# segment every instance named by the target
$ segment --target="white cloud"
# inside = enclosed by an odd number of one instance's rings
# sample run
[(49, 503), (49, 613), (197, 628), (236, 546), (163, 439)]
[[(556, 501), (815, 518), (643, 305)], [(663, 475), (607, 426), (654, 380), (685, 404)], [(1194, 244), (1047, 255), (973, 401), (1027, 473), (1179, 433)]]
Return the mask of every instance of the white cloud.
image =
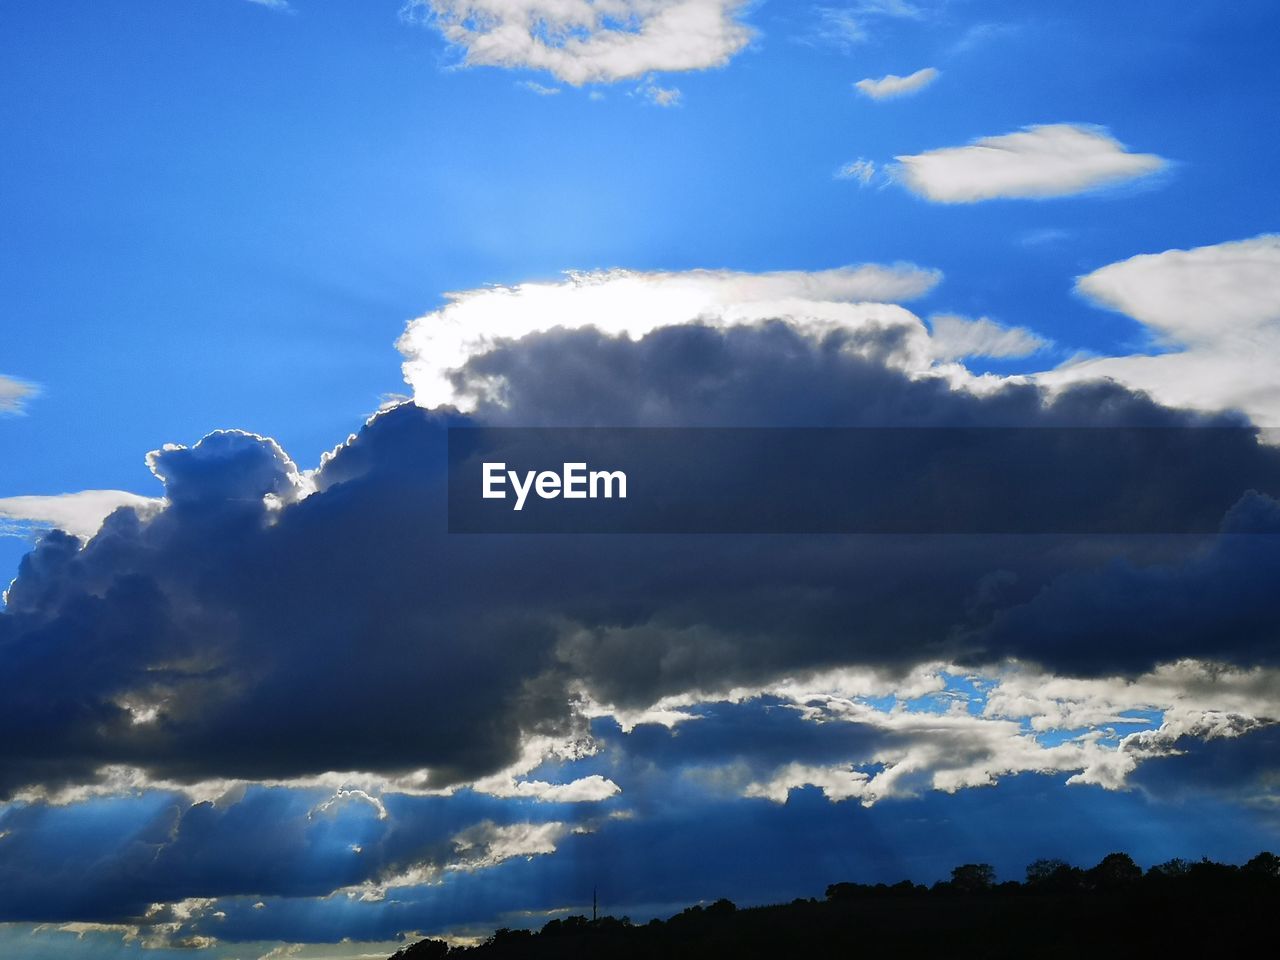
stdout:
[[(1134, 679), (1057, 677), (1011, 663), (995, 667), (988, 676), (970, 678), (982, 684), (981, 711), (972, 712), (969, 697), (957, 697), (946, 712), (905, 709), (904, 700), (932, 692), (920, 677), (897, 691), (871, 677), (838, 679), (829, 689), (830, 676), (772, 686), (757, 692), (791, 700), (807, 719), (819, 723), (842, 721), (876, 728), (890, 734), (888, 745), (843, 764), (782, 764), (767, 777), (743, 784), (743, 794), (784, 803), (792, 789), (816, 785), (832, 801), (855, 799), (867, 806), (886, 799), (913, 796), (930, 789), (948, 792), (995, 783), (1001, 777), (1022, 772), (1073, 773), (1067, 783), (1091, 784), (1114, 790), (1126, 788), (1128, 775), (1145, 759), (1175, 754), (1178, 738), (1212, 739), (1237, 736), (1280, 719), (1280, 670), (1257, 667), (1245, 669), (1187, 660), (1163, 665)], [(866, 697), (896, 697), (895, 705), (887, 710), (864, 702)], [(1063, 733), (1059, 742), (1042, 743), (1040, 734)], [(955, 667), (933, 666), (935, 673), (963, 674)], [(1139, 711), (1160, 716), (1154, 723), (1134, 716)], [(1149, 727), (1122, 735), (1121, 730), (1134, 725)]]
[(836, 179), (853, 180), (864, 186), (868, 186), (876, 173), (876, 166), (872, 161), (862, 158), (844, 164), (835, 173)]
[(556, 853), (558, 842), (570, 834), (592, 832), (589, 826), (575, 826), (559, 821), (537, 822), (523, 822), (501, 825), (486, 819), (466, 829), (451, 838), (455, 856), (447, 862), (422, 861), (379, 878), (340, 889), (348, 898), (364, 902), (380, 902), (386, 899), (389, 891), (394, 889), (439, 884), (447, 872), (471, 872), (485, 869), (518, 857), (528, 858)]
[(661, 107), (673, 107), (681, 105), (682, 93), (677, 87), (663, 87), (650, 81), (640, 87), (640, 94), (652, 104)]
[(1049, 341), (1022, 327), (1006, 327), (985, 317), (971, 319), (955, 315), (936, 315), (929, 320), (932, 330), (931, 340), (937, 358), (943, 360), (959, 360), (968, 357), (1003, 358), (1025, 357), (1047, 346)]
[(21, 413), (27, 400), (34, 396), (38, 391), (34, 385), (15, 378), (0, 375), (0, 414), (11, 413)]
[(24, 526), (55, 527), (87, 540), (96, 533), (107, 516), (120, 507), (132, 507), (145, 517), (151, 515), (163, 508), (164, 499), (149, 498), (119, 490), (92, 490), (75, 493), (49, 496), (20, 496), (0, 499), (0, 517)]
[(1186, 659), (1160, 666), (1133, 679), (1111, 677), (1089, 678), (1059, 677), (1015, 664), (1008, 665), (998, 674), (998, 682), (987, 694), (983, 713), (986, 717), (1023, 719), (1037, 732), (1102, 726), (1122, 722), (1124, 712), (1151, 711), (1162, 713), (1161, 731), (1211, 727), (1213, 718), (1233, 715), (1255, 721), (1280, 719), (1280, 670), (1260, 667), (1240, 668)]
[(895, 266), (862, 265), (815, 272), (794, 271), (753, 274), (711, 269), (679, 273), (614, 270), (570, 275), (566, 281), (499, 286), (452, 294), (444, 307), (411, 322), (397, 345), (406, 359), (402, 369), (418, 404), (429, 407), (452, 402), (465, 410), (474, 406), (477, 397), (458, 394), (449, 375), (469, 359), (490, 349), (497, 341), (555, 328), (576, 329), (593, 327), (612, 335), (642, 336), (662, 326), (698, 321), (717, 326), (759, 322), (782, 318), (807, 331), (821, 332), (836, 328), (853, 329), (874, 325), (904, 327), (913, 333), (913, 362), (924, 369), (930, 363), (924, 325), (912, 313), (891, 304), (924, 295), (938, 283), (941, 274), (903, 263)]
[(403, 19), (435, 26), (450, 43), (462, 50), (465, 65), (541, 69), (574, 86), (594, 82), (612, 82), (656, 72), (676, 72), (721, 67), (748, 44), (753, 33), (740, 18), (748, 5), (744, 0), (409, 0), (400, 11)]
[(853, 84), (864, 95), (876, 100), (895, 98), (917, 92), (932, 83), (941, 73), (933, 67), (927, 67), (905, 76), (890, 74), (879, 79), (865, 78)]
[(1145, 325), (1164, 352), (1078, 361), (1039, 376), (1040, 381), (1055, 385), (1106, 377), (1145, 391), (1163, 403), (1207, 411), (1241, 409), (1262, 427), (1280, 427), (1280, 378), (1276, 374), (1276, 357), (1280, 355), (1280, 235), (1264, 235), (1247, 240), (1139, 256), (1104, 267), (1078, 279), (1075, 289), (1095, 303), (1122, 312)]
[(905, 0), (858, 0), (838, 7), (820, 7), (816, 9), (818, 25), (809, 39), (845, 49), (869, 40), (866, 22), (878, 19), (922, 20), (925, 16), (924, 11), (918, 6)]
[[(524, 738), (519, 757), (510, 767), (472, 782), (438, 785), (431, 769), (411, 770), (392, 775), (354, 771), (336, 771), (284, 779), (247, 780), (219, 779), (185, 782), (155, 777), (139, 767), (111, 764), (97, 769), (94, 782), (51, 789), (37, 786), (18, 792), (23, 801), (65, 805), (98, 797), (136, 794), (149, 791), (182, 794), (193, 802), (235, 802), (249, 786), (328, 792), (329, 796), (312, 809), (311, 817), (346, 803), (368, 803), (383, 820), (387, 813), (381, 797), (391, 795), (448, 797), (468, 788), (475, 793), (500, 798), (522, 798), (551, 803), (595, 803), (620, 794), (622, 788), (602, 775), (591, 775), (560, 783), (524, 779), (530, 772), (550, 760), (566, 765), (593, 755), (599, 747), (592, 738), (580, 736), (558, 738), (536, 735)], [(116, 704), (143, 719), (134, 722), (155, 722), (163, 705), (150, 703), (139, 693), (118, 696)], [(605, 716), (608, 712), (595, 712), (591, 716)]]
[(477, 792), (490, 792), (493, 796), (530, 798), (549, 803), (589, 803), (603, 801), (621, 793), (621, 788), (614, 782), (598, 774), (594, 774), (562, 784), (551, 784), (544, 781), (519, 781), (512, 784), (510, 788), (504, 787), (491, 791), (483, 791), (477, 786)]
[(548, 86), (532, 81), (520, 81), (518, 86), (540, 96), (551, 96), (561, 93), (561, 88), (552, 86)]
[(282, 12), (293, 12), (293, 8), (289, 0), (246, 0), (248, 2), (274, 10)]
[(783, 802), (792, 789), (809, 785), (820, 787), (830, 800), (858, 799), (865, 807), (886, 799), (915, 796), (926, 790), (953, 792), (966, 788), (991, 785), (1001, 777), (1021, 772), (1063, 772), (1087, 770), (1114, 762), (1115, 751), (1088, 739), (1045, 747), (1016, 722), (971, 716), (958, 704), (959, 709), (938, 713), (898, 710), (887, 713), (862, 704), (833, 702), (827, 706), (829, 718), (874, 726), (893, 733), (892, 743), (853, 763), (824, 765), (785, 764), (766, 780), (749, 783), (743, 794)]
[(915, 155), (898, 156), (896, 174), (906, 187), (929, 200), (944, 203), (967, 203), (998, 198), (1039, 198), (1071, 195), (1151, 174), (1166, 166), (1166, 160), (1152, 154), (1133, 154), (1101, 128), (1067, 124), (1031, 126), (1017, 132), (978, 140), (966, 146), (938, 149)]
[(389, 816), (385, 806), (380, 798), (360, 789), (342, 788), (313, 808), (308, 814), (308, 819), (312, 819), (318, 816), (354, 803), (365, 803), (374, 809), (379, 820), (386, 820)]
[(537, 823), (519, 823), (499, 826), (491, 821), (485, 821), (459, 833), (452, 841), (459, 857), (447, 869), (467, 871), (486, 868), (516, 857), (529, 857), (554, 853), (560, 840), (576, 829), (568, 824), (556, 821)]

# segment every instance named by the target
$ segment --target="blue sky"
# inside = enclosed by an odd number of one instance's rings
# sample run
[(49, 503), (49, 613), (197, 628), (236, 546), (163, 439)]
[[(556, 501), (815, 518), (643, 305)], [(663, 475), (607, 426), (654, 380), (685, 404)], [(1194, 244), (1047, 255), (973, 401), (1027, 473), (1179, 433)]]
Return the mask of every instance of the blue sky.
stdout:
[[(770, 634), (713, 608), (729, 598), (817, 596), (858, 559), (797, 553), (810, 581), (782, 586), (745, 561), (661, 607), (607, 586), (562, 600), (548, 578), (492, 602), (531, 618), (498, 626), (467, 576), (487, 559), (437, 539), (416, 500), (436, 421), (409, 416), (448, 402), (487, 422), (642, 422), (655, 409), (670, 423), (849, 422), (850, 409), (800, 403), (815, 381), (797, 357), (825, 330), (898, 332), (900, 344), (831, 373), (870, 413), (963, 403), (966, 418), (996, 394), (1092, 423), (1154, 404), (1168, 418), (1233, 410), (1260, 427), (1280, 427), (1280, 308), (1276, 5), (1262, 0), (1220, 4), (862, 0), (826, 3), (628, 0), (629, 22), (597, 17), (593, 3), (336, 0), (143, 0), (105, 4), (9, 5), (0, 39), (0, 579), (55, 525), (89, 538), (115, 505), (131, 506), (89, 548), (49, 533), (0, 612), (0, 649), (37, 690), (67, 690), (65, 710), (125, 711), (134, 726), (72, 764), (77, 732), (16, 697), (3, 722), (48, 750), (9, 755), (0, 842), (24, 852), (0, 870), (0, 902), (101, 847), (102, 878), (71, 894), (52, 887), (0, 916), (31, 956), (160, 956), (189, 934), (215, 956), (266, 956), (282, 944), (354, 940), (376, 946), (315, 947), (314, 957), (374, 955), (404, 933), (479, 931), (524, 908), (534, 924), (590, 887), (592, 843), (626, 863), (663, 838), (716, 828), (706, 874), (663, 890), (664, 868), (647, 861), (614, 901), (635, 917), (721, 894), (754, 902), (814, 894), (837, 879), (931, 880), (982, 851), (1005, 875), (1040, 855), (1243, 858), (1278, 841), (1267, 726), (1280, 710), (1280, 676), (1268, 647), (1268, 549), (1231, 540), (1158, 558), (1132, 545), (1106, 570), (1054, 551), (941, 557), (920, 623), (875, 614), (848, 653), (822, 623), (864, 612), (824, 608)], [(453, 753), (411, 736), (412, 718), (342, 689), (346, 669), (359, 682), (441, 683), (474, 694), (439, 724), (467, 748)], [(369, 751), (356, 734), (330, 757), (261, 704), (314, 694), (397, 731), (396, 746)], [(1119, 661), (1089, 637), (1128, 637), (1166, 590), (1210, 605)], [(740, 403), (670, 385), (720, 348), (740, 370)], [(297, 841), (279, 875), (266, 876), (242, 824), (203, 824), (204, 804)], [(1072, 657), (1035, 634), (1080, 589), (1095, 590)], [(746, 834), (787, 869), (771, 887), (750, 864), (716, 859)], [(181, 861), (122, 891), (112, 879), (144, 848)], [(797, 338), (791, 367), (773, 364), (760, 326), (780, 317)], [(276, 498), (263, 516), (227, 518), (207, 492)], [(154, 689), (145, 678), (207, 656), (231, 687), (189, 672)], [(233, 759), (249, 728), (280, 731), (276, 754)], [(241, 431), (192, 451), (145, 456), (221, 429)], [(1008, 837), (993, 829), (1025, 809), (1036, 828)], [(143, 736), (158, 717), (183, 733), (173, 744)], [(714, 350), (684, 337), (695, 319), (717, 332)], [(603, 564), (644, 581), (649, 556)], [(1236, 597), (1231, 639), (1211, 602)], [(857, 852), (835, 866), (816, 857), (831, 842)], [(677, 361), (659, 367), (644, 338), (661, 338)], [(352, 845), (378, 850), (373, 867), (349, 867)], [(504, 47), (485, 31), (498, 21), (524, 39)], [(1230, 783), (1198, 780), (1221, 752)], [(580, 569), (568, 547), (547, 560), (549, 570)], [(400, 647), (444, 644), (407, 667)], [(1074, 815), (1070, 842), (1040, 824)], [(394, 396), (418, 403), (365, 422)], [(573, 802), (555, 802), (545, 787), (576, 784)], [(974, 596), (996, 612), (975, 627)], [(505, 406), (483, 391), (501, 379)], [(293, 636), (311, 629), (319, 655)]]

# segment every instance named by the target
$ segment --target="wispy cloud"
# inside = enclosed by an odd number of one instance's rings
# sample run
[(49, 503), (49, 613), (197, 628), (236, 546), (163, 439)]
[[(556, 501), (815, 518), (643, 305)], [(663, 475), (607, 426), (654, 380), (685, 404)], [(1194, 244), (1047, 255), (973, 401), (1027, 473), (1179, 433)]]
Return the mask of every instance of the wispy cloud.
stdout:
[(941, 360), (960, 360), (972, 357), (998, 359), (1008, 359), (1026, 357), (1050, 345), (1050, 341), (1023, 327), (1008, 327), (984, 317), (973, 319), (957, 315), (943, 314), (930, 318), (931, 342), (935, 357)]
[(869, 78), (863, 79), (854, 84), (855, 88), (864, 95), (876, 100), (895, 98), (918, 92), (933, 82), (941, 74), (936, 68), (927, 67), (905, 76), (890, 74), (878, 79)]
[(74, 493), (48, 496), (24, 496), (0, 498), (0, 519), (11, 521), (6, 528), (0, 528), (0, 536), (7, 530), (10, 535), (26, 536), (34, 529), (57, 528), (86, 539), (96, 534), (106, 517), (120, 507), (132, 507), (142, 516), (149, 516), (163, 507), (164, 501), (160, 498), (149, 498), (123, 491), (113, 490), (92, 490)]
[(924, 10), (918, 5), (900, 0), (860, 0), (839, 7), (823, 6), (816, 8), (817, 21), (807, 40), (846, 49), (865, 42), (870, 38), (867, 23), (879, 19), (923, 20), (925, 16)]
[(296, 12), (288, 0), (247, 0), (247, 2), (280, 12)]
[(953, 55), (965, 53), (992, 41), (1011, 36), (1017, 33), (1020, 29), (1017, 24), (1009, 23), (992, 22), (975, 24), (966, 29), (959, 39), (951, 46), (950, 51)]
[(841, 166), (834, 175), (836, 179), (857, 181), (862, 187), (870, 184), (876, 172), (876, 167), (873, 162), (864, 158), (858, 158)]
[(38, 394), (38, 389), (32, 384), (19, 379), (0, 375), (0, 414), (15, 414), (23, 412), (26, 401)]
[(561, 88), (557, 87), (544, 85), (536, 82), (527, 80), (518, 82), (517, 86), (540, 96), (551, 96), (561, 93)]
[(664, 108), (679, 106), (682, 100), (682, 91), (675, 87), (663, 87), (650, 81), (642, 85), (639, 89), (640, 94), (651, 104)]
[(1066, 124), (1031, 126), (1019, 132), (979, 139), (966, 146), (937, 149), (916, 155), (897, 156), (896, 177), (910, 190), (930, 200), (942, 203), (966, 203), (999, 198), (1040, 198), (1072, 195), (1151, 174), (1164, 168), (1168, 162), (1157, 155), (1132, 153), (1100, 127)]
[(1052, 227), (1044, 227), (1026, 231), (1017, 236), (1016, 240), (1019, 245), (1026, 247), (1048, 246), (1059, 243), (1072, 237), (1074, 232), (1065, 229)]

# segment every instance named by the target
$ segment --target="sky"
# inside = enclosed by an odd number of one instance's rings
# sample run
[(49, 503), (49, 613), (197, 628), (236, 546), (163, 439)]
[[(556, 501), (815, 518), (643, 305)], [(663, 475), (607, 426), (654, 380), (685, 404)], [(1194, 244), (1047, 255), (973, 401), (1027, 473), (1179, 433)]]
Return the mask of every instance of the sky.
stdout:
[[(606, 911), (641, 919), (726, 896), (743, 905), (811, 896), (838, 880), (932, 882), (977, 859), (1011, 879), (1040, 856), (1088, 864), (1119, 848), (1147, 865), (1178, 857), (1239, 861), (1276, 846), (1280, 490), (1254, 488), (1251, 469), (1273, 457), (1280, 418), (1280, 215), (1275, 4), (828, 0), (136, 0), (126, 3), (6, 6), (0, 48), (0, 581), (8, 583), (0, 635), (0, 953), (24, 957), (381, 958), (419, 934), (466, 938), (586, 910), (594, 887)], [(444, 530), (444, 436), (454, 426), (1245, 426), (1214, 467), (1240, 495), (1212, 537), (463, 537)]]

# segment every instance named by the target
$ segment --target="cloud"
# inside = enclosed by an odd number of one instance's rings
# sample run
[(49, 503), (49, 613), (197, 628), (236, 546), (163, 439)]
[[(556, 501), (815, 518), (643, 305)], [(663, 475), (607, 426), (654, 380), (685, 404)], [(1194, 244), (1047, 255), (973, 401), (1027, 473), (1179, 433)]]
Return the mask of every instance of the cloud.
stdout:
[[(495, 871), (555, 855), (568, 858), (552, 875), (602, 869), (571, 837), (599, 836), (617, 873), (608, 873), (611, 904), (644, 901), (645, 881), (619, 866), (641, 855), (669, 825), (672, 810), (696, 811), (705, 828), (681, 839), (695, 845), (722, 818), (750, 816), (758, 801), (800, 801), (799, 820), (831, 822), (823, 810), (795, 795), (811, 784), (834, 803), (855, 799), (860, 809), (837, 814), (845, 819), (873, 808), (912, 830), (924, 829), (902, 805), (979, 786), (993, 788), (1020, 773), (1074, 774), (1079, 789), (1124, 787), (1151, 762), (1227, 740), (1245, 744), (1271, 729), (1246, 720), (1278, 710), (1280, 693), (1276, 670), (1227, 671), (1188, 661), (1134, 679), (1071, 680), (1008, 664), (980, 677), (937, 663), (900, 677), (853, 669), (797, 677), (695, 707), (698, 718), (673, 731), (642, 726), (623, 736), (611, 722), (597, 725), (595, 734), (605, 746), (588, 764), (628, 786), (605, 810), (546, 809), (542, 817), (521, 798), (495, 800), (466, 792), (442, 796), (363, 795), (359, 789), (246, 788), (192, 804), (172, 795), (140, 794), (81, 808), (28, 804), (0, 809), (7, 855), (0, 867), (0, 900), (13, 916), (59, 919), (78, 914), (139, 924), (149, 936), (162, 924), (173, 935), (217, 935), (230, 941), (294, 936), (334, 929), (338, 936), (389, 936), (424, 922), (439, 926), (442, 904), (465, 897), (470, 877), (505, 887), (513, 876)], [(336, 905), (334, 927), (315, 930), (315, 916), (291, 916), (289, 904), (310, 897)], [(1164, 710), (1147, 741), (1121, 732), (1143, 724), (1123, 715), (1135, 709)], [(77, 829), (77, 847), (50, 855), (47, 844)], [(763, 831), (779, 840), (793, 835), (795, 819)], [(75, 826), (90, 813), (106, 823), (100, 831)], [(572, 889), (539, 872), (554, 888), (551, 903)], [(1154, 799), (1166, 788), (1157, 779), (1147, 788)], [(396, 903), (389, 915), (360, 913)], [(309, 914), (330, 909), (312, 900)]]
[(836, 179), (857, 181), (861, 186), (868, 186), (875, 175), (876, 167), (872, 161), (862, 158), (844, 164), (835, 173)]
[[(944, 541), (930, 555), (932, 597), (907, 603), (922, 572), (919, 547), (888, 537), (873, 552), (844, 541), (774, 540), (767, 555), (712, 537), (692, 553), (681, 538), (628, 539), (625, 551), (602, 539), (584, 556), (571, 538), (558, 546), (448, 537), (440, 523), (444, 430), (455, 416), (406, 405), (379, 415), (305, 479), (270, 440), (224, 431), (191, 448), (170, 447), (150, 457), (170, 506), (147, 519), (119, 509), (88, 545), (50, 533), (23, 562), (0, 621), (0, 645), (29, 653), (9, 663), (0, 719), (16, 732), (3, 755), (8, 788), (94, 783), (118, 766), (141, 768), (151, 781), (290, 780), (337, 772), (406, 773), (431, 790), (479, 780), (517, 764), (531, 736), (569, 742), (584, 735), (576, 689), (623, 709), (644, 709), (666, 696), (844, 663), (909, 665), (965, 621), (977, 585), (993, 568), (1021, 570), (1020, 594), (1036, 588), (1055, 564), (1052, 543), (991, 551), (986, 543)], [(946, 378), (911, 376), (893, 360), (924, 326), (888, 308), (886, 323), (737, 326), (720, 330), (700, 325), (665, 327), (638, 339), (563, 328), (499, 344), (467, 362), (456, 383), (504, 383), (502, 402), (480, 399), (475, 416), (488, 423), (778, 424), (1098, 422), (1095, 407), (1108, 418), (1157, 416), (1160, 411), (1111, 387), (1102, 395), (1067, 390), (1051, 405), (1035, 387), (1011, 386), (985, 395), (954, 389)], [(697, 570), (721, 569), (723, 588), (708, 592)], [(855, 651), (840, 644), (853, 622), (862, 638)], [(1035, 656), (1034, 638), (1017, 650)], [(16, 691), (42, 691), (38, 702)]]
[(1016, 242), (1020, 245), (1026, 247), (1043, 247), (1057, 245), (1073, 237), (1073, 232), (1062, 228), (1046, 227), (1025, 231), (1016, 237)]
[(280, 12), (286, 12), (291, 13), (296, 12), (288, 0), (247, 0), (247, 2)]
[(738, 0), (522, 0), (409, 0), (400, 11), (403, 19), (432, 26), (462, 52), (464, 65), (543, 70), (571, 85), (614, 82), (657, 72), (682, 72), (723, 66), (752, 40), (752, 30), (741, 19), (748, 5)]
[(1138, 767), (1130, 778), (1131, 785), (1154, 797), (1172, 797), (1192, 808), (1208, 799), (1259, 811), (1268, 820), (1273, 829), (1278, 826), (1276, 812), (1276, 784), (1280, 777), (1280, 724), (1274, 724), (1245, 736), (1205, 738), (1196, 737), (1193, 733), (1171, 740), (1163, 754), (1151, 758)]
[(933, 82), (941, 73), (933, 67), (927, 67), (906, 76), (890, 74), (879, 79), (865, 78), (853, 84), (864, 95), (875, 100), (891, 99), (918, 92)]
[(793, 315), (816, 328), (840, 325), (851, 327), (872, 322), (918, 323), (911, 315), (881, 306), (855, 308), (850, 305), (867, 301), (881, 304), (914, 299), (930, 291), (941, 279), (939, 272), (903, 264), (894, 266), (867, 265), (812, 272), (788, 271), (756, 274), (711, 269), (679, 273), (614, 270), (570, 274), (567, 282), (518, 284), (451, 294), (445, 307), (412, 321), (396, 345), (405, 356), (404, 373), (420, 406), (453, 403), (468, 410), (476, 399), (459, 393), (450, 375), (471, 357), (488, 351), (496, 342), (554, 328), (579, 329), (590, 326), (607, 333), (641, 336), (662, 326), (695, 321), (717, 326)]
[(900, 0), (857, 0), (838, 7), (821, 6), (816, 8), (817, 24), (806, 40), (833, 46), (847, 51), (856, 45), (866, 42), (870, 36), (867, 26), (868, 22), (879, 20), (910, 20), (917, 21), (925, 19), (926, 13), (919, 5)]
[(451, 868), (456, 869), (482, 869), (515, 857), (527, 857), (554, 853), (558, 842), (571, 831), (571, 826), (560, 822), (524, 823), (501, 825), (486, 821), (461, 833), (452, 840), (460, 858)]
[(931, 338), (935, 356), (942, 360), (957, 360), (972, 357), (999, 358), (1016, 358), (1028, 356), (1048, 346), (1051, 342), (1025, 328), (1003, 326), (985, 317), (973, 319), (943, 313), (930, 318)]
[(37, 387), (29, 383), (10, 377), (0, 375), (0, 415), (7, 414), (15, 414), (23, 412), (26, 401), (38, 393)]
[[(445, 436), (449, 425), (998, 426), (1178, 426), (1206, 422), (1110, 384), (1080, 384), (1051, 394), (1037, 385), (977, 376), (939, 357), (927, 326), (903, 307), (861, 298), (920, 295), (938, 276), (921, 268), (866, 266), (814, 273), (591, 274), (561, 282), (475, 290), (411, 324), (402, 343), (416, 400), (377, 415), (312, 471), (302, 471), (274, 440), (223, 430), (192, 446), (168, 445), (148, 457), (168, 505), (156, 512), (117, 509), (88, 544), (52, 532), (24, 559), (0, 620), (0, 647), (13, 652), (0, 687), (0, 722), (15, 733), (0, 750), (1, 789), (36, 799), (162, 786), (210, 794), (252, 781), (418, 792), (477, 791), (544, 802), (601, 802), (625, 783), (533, 774), (543, 757), (588, 755), (589, 702), (628, 716), (647, 716), (667, 698), (721, 691), (820, 670), (865, 666), (897, 674), (943, 657), (976, 665), (1012, 657), (1096, 672), (1115, 649), (1074, 641), (1067, 659), (1053, 634), (1002, 628), (998, 613), (1013, 616), (1064, 575), (1130, 556), (1139, 572), (1158, 562), (1200, 576), (1187, 547), (1121, 541), (1080, 551), (1052, 538), (994, 544), (982, 538), (940, 537), (927, 550), (914, 538), (700, 538), (694, 551), (685, 538), (518, 539), (450, 537), (443, 525)], [(1251, 435), (1231, 434), (1213, 466), (1234, 496), (1270, 460)], [(1253, 620), (1242, 628), (1177, 650), (1203, 658), (1243, 662), (1263, 648)], [(1148, 670), (1167, 650), (1131, 644), (1124, 669)], [(1054, 481), (1069, 491), (1081, 480), (1068, 467)], [(471, 413), (423, 406), (464, 400)], [(1206, 604), (1203, 623), (1231, 615)]]
[(999, 611), (980, 632), (982, 646), (989, 651), (1021, 649), (1021, 638), (1035, 636), (1038, 661), (1077, 675), (1140, 668), (1164, 659), (1205, 658), (1245, 665), (1275, 663), (1270, 625), (1280, 614), (1272, 570), (1280, 559), (1280, 502), (1250, 491), (1224, 519), (1222, 536), (1200, 547), (1180, 564), (1137, 563), (1117, 558), (1104, 568), (1063, 574), (1028, 601)]
[(558, 87), (548, 86), (532, 81), (526, 81), (518, 82), (518, 86), (540, 96), (552, 96), (560, 93), (562, 89)]
[(949, 52), (953, 55), (963, 54), (994, 41), (1011, 37), (1019, 33), (1022, 28), (1018, 25), (1013, 23), (988, 22), (974, 24), (966, 29), (962, 35), (950, 48)]
[(1133, 154), (1101, 128), (1067, 124), (1031, 126), (1015, 133), (979, 139), (967, 146), (938, 149), (915, 155), (897, 156), (896, 175), (908, 189), (936, 203), (967, 203), (1000, 198), (1038, 198), (1068, 196), (1152, 174), (1166, 167), (1167, 161), (1152, 154)]
[[(603, 854), (671, 864), (669, 843), (761, 836), (759, 850), (791, 851), (816, 823), (815, 850), (829, 847), (831, 825), (906, 803), (937, 827), (973, 785), (1023, 799), (1011, 777), (1072, 779), (1086, 798), (1129, 785), (1144, 766), (1208, 744), (1266, 736), (1279, 702), (1274, 651), (1276, 538), (1242, 531), (1274, 528), (1276, 501), (1243, 492), (1276, 454), (1245, 430), (1229, 434), (1212, 470), (1240, 500), (1218, 536), (1197, 538), (951, 537), (452, 537), (444, 524), (446, 431), (456, 425), (1176, 427), (1240, 422), (1175, 410), (1111, 381), (1057, 385), (973, 374), (952, 358), (961, 351), (1012, 352), (1038, 339), (1029, 331), (951, 317), (930, 327), (897, 303), (933, 289), (937, 273), (904, 264), (765, 274), (607, 272), (461, 293), (410, 325), (401, 344), (416, 402), (385, 409), (307, 471), (269, 437), (222, 430), (191, 446), (167, 445), (148, 457), (164, 498), (114, 510), (87, 544), (53, 531), (24, 559), (0, 620), (0, 791), (23, 802), (0, 805), (0, 897), (11, 917), (144, 924), (153, 903), (220, 896), (217, 906), (154, 916), (177, 936), (269, 941), (307, 931), (372, 940), (431, 924), (475, 922), (475, 891), (500, 889), (512, 908), (561, 908)], [(1089, 490), (1071, 462), (1037, 493), (1047, 501)], [(629, 902), (648, 902), (644, 877), (625, 870)], [(822, 796), (857, 800), (830, 820)], [(688, 866), (708, 885), (718, 863)]]
[(880, 16), (918, 20), (924, 19), (926, 13), (919, 4), (908, 2), (908, 0), (856, 0), (845, 8), (855, 15)]
[[(641, 761), (695, 772), (709, 784), (782, 803), (797, 788), (816, 786), (833, 802), (856, 799), (865, 807), (934, 790), (952, 793), (1025, 772), (1074, 774), (1069, 782), (1122, 790), (1140, 764), (1198, 740), (1240, 737), (1269, 726), (1280, 714), (1280, 672), (1273, 668), (1229, 669), (1188, 659), (1133, 678), (1076, 679), (1047, 674), (1010, 661), (973, 675), (953, 665), (930, 664), (900, 678), (846, 669), (732, 691), (725, 700), (696, 708), (676, 740), (634, 734), (623, 747)], [(693, 696), (667, 701), (690, 705)]]
[(118, 490), (92, 490), (75, 493), (49, 496), (20, 496), (0, 499), (0, 518), (18, 522), (20, 529), (33, 527), (51, 527), (65, 531), (86, 540), (97, 533), (106, 517), (121, 507), (131, 508), (141, 516), (148, 517), (163, 508), (165, 502), (160, 498), (150, 498)]
[(639, 88), (642, 96), (651, 104), (661, 107), (673, 107), (681, 105), (682, 93), (677, 87), (663, 87), (648, 81)]
[(1107, 377), (1149, 393), (1164, 403), (1204, 410), (1240, 409), (1262, 427), (1280, 427), (1280, 384), (1275, 375), (1273, 359), (1280, 350), (1280, 235), (1263, 235), (1251, 239), (1134, 257), (1099, 269), (1076, 280), (1076, 290), (1092, 302), (1135, 318), (1149, 330), (1156, 348), (1151, 354), (1085, 359), (1040, 376), (1046, 384), (1062, 384)]

